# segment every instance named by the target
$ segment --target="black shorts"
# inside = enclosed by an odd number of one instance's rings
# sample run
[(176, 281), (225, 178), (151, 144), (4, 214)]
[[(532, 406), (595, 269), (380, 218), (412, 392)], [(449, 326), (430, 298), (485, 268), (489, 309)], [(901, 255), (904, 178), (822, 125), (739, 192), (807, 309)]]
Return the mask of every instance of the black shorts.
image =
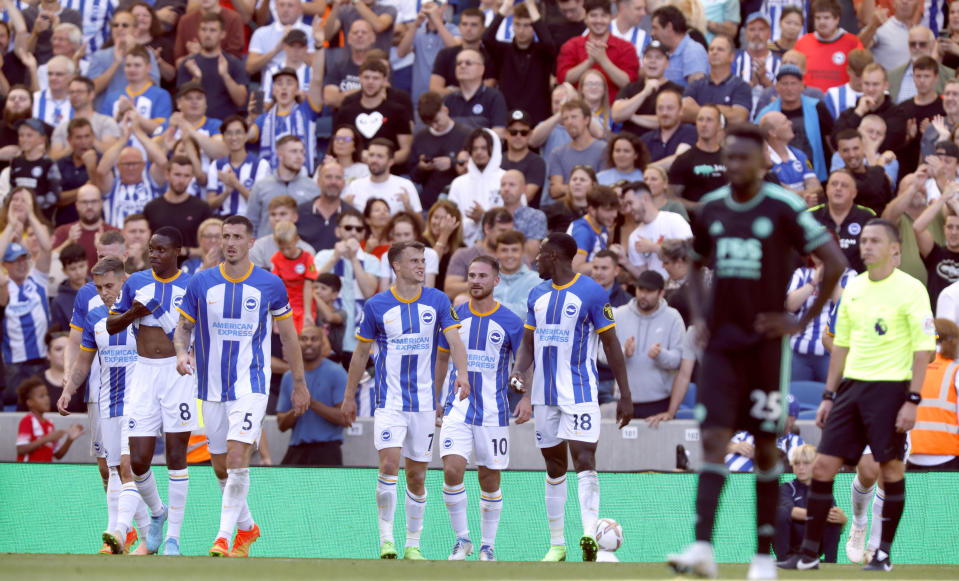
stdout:
[(735, 351), (708, 350), (704, 352), (697, 390), (697, 416), (703, 429), (714, 428), (727, 428), (735, 431), (746, 430), (755, 435), (777, 435), (784, 429), (787, 407), (785, 399), (788, 393), (788, 370), (784, 373), (782, 368), (783, 340), (764, 341), (749, 348)]
[(906, 433), (898, 433), (895, 427), (897, 415), (905, 400), (910, 381), (861, 381), (845, 379), (841, 382), (834, 405), (828, 416), (818, 448), (820, 453), (842, 458), (848, 463), (857, 464), (866, 445), (870, 446), (874, 459), (879, 463), (904, 458)]

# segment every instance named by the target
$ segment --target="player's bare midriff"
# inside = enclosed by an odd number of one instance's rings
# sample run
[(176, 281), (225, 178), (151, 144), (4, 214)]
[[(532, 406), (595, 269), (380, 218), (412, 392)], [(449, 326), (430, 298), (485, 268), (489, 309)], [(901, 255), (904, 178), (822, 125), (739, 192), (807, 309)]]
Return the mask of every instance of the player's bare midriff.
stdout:
[(143, 357), (150, 359), (159, 359), (171, 357), (175, 357), (176, 353), (173, 344), (161, 327), (140, 325), (138, 330), (137, 345), (138, 354)]

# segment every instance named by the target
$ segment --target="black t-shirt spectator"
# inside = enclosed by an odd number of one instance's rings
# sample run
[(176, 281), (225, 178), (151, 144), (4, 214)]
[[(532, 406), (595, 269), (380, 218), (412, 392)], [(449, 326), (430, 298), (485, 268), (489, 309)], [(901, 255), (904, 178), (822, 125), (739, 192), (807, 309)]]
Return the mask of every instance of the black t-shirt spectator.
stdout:
[[(636, 112), (637, 115), (655, 115), (655, 102), (658, 95), (665, 90), (670, 89), (681, 94), (684, 92), (684, 88), (676, 83), (669, 81), (665, 81), (656, 91), (645, 99)], [(621, 89), (616, 96), (616, 100), (622, 100), (629, 99), (640, 93), (645, 87), (645, 78), (639, 80), (628, 84)], [(623, 122), (622, 130), (641, 136), (651, 130), (638, 125), (630, 121)]]
[(345, 93), (360, 89), (359, 74), (359, 65), (352, 61), (350, 50), (341, 50), (335, 57), (327, 59), (326, 65), (327, 69), (323, 82), (324, 86), (329, 85), (334, 85), (338, 87), (341, 93)]
[(828, 206), (824, 203), (809, 209), (810, 213), (830, 231), (835, 234), (841, 249), (846, 257), (850, 268), (862, 273), (865, 269), (859, 250), (859, 239), (864, 225), (870, 220), (877, 216), (871, 210), (859, 205), (853, 205), (843, 222), (837, 227), (829, 212)]
[[(37, 33), (35, 47), (31, 52), (35, 55), (38, 65), (43, 65), (53, 56), (52, 37), (54, 27), (51, 22), (51, 26), (44, 31)], [(67, 23), (74, 24), (82, 31), (84, 26), (82, 16), (79, 11), (69, 8), (62, 8), (57, 15), (59, 23)], [(33, 31), (37, 20), (40, 13), (37, 7), (30, 6), (24, 9), (22, 13), (28, 31)]]
[(334, 127), (344, 124), (354, 125), (367, 143), (376, 138), (385, 138), (398, 145), (398, 136), (411, 134), (411, 119), (402, 105), (386, 98), (376, 107), (371, 109), (364, 107), (359, 99), (348, 103), (344, 102), (334, 115)]
[(564, 43), (573, 38), (582, 35), (587, 29), (585, 22), (571, 22), (560, 16), (558, 21), (548, 22), (547, 26), (557, 51)]
[[(87, 183), (89, 179), (88, 173), (85, 164), (74, 165), (73, 155), (68, 155), (55, 162), (58, 168), (61, 176), (61, 191), (67, 191), (74, 190)], [(72, 204), (58, 208), (55, 217), (55, 226), (72, 223), (79, 219), (75, 204)]]
[(525, 157), (518, 161), (510, 161), (504, 153), (500, 166), (504, 170), (519, 170), (525, 177), (527, 183), (539, 186), (539, 196), (534, 200), (527, 200), (532, 207), (538, 208), (546, 178), (546, 162), (541, 156), (531, 151), (529, 151)]
[[(806, 132), (802, 107), (790, 111), (782, 110), (782, 112), (791, 122), (796, 137), (788, 144), (803, 151), (809, 160), (814, 160), (813, 150)], [(827, 161), (830, 157), (832, 151), (829, 138), (833, 131), (834, 121), (824, 102), (818, 101), (816, 105), (822, 150)]]
[(355, 209), (345, 202), (341, 202), (340, 210), (333, 214), (328, 220), (314, 210), (314, 201), (309, 201), (298, 205), (298, 219), (296, 224), (300, 238), (309, 244), (315, 249), (325, 249), (332, 248), (338, 240), (335, 230), (338, 219), (344, 209)]
[(932, 103), (925, 105), (916, 104), (915, 97), (901, 103), (897, 107), (899, 114), (907, 123), (910, 119), (915, 121), (917, 129), (917, 138), (896, 145), (894, 149), (900, 164), (900, 176), (904, 176), (915, 171), (920, 161), (920, 154), (919, 139), (923, 133), (921, 128), (925, 120), (931, 122), (935, 116), (946, 116), (941, 99), (937, 98)]
[[(386, 97), (387, 101), (398, 104), (403, 107), (410, 119), (413, 119), (413, 113), (414, 109), (411, 97), (409, 93), (403, 90), (390, 87), (386, 87)], [(353, 104), (358, 104), (362, 97), (359, 91), (343, 98), (340, 108)]]
[(143, 212), (149, 224), (151, 231), (155, 232), (159, 227), (170, 226), (179, 230), (185, 247), (198, 247), (197, 232), (200, 223), (212, 216), (212, 210), (206, 202), (194, 196), (188, 196), (184, 202), (175, 204), (168, 201), (163, 195), (149, 202), (145, 207)]
[(12, 50), (3, 54), (2, 58), (3, 62), (2, 67), (0, 67), (10, 86), (18, 84), (26, 84), (28, 72), (27, 68)]
[(669, 184), (684, 186), (682, 198), (696, 203), (706, 194), (727, 184), (726, 173), (726, 168), (722, 161), (722, 151), (710, 152), (703, 151), (694, 144), (690, 149), (676, 158), (669, 171)]
[(460, 90), (455, 91), (444, 98), (444, 103), (449, 110), (450, 116), (456, 121), (472, 128), (482, 128), (505, 127), (508, 113), (503, 95), (497, 89), (483, 86), (467, 101), (463, 94)]
[[(454, 45), (456, 46), (447, 47), (440, 50), (433, 64), (432, 74), (441, 76), (443, 77), (445, 86), (459, 86), (454, 73), (456, 68), (455, 61), (457, 56), (462, 49), (462, 45)], [(494, 60), (491, 54), (482, 43), (479, 49), (484, 59), (484, 79), (495, 79), (497, 74)]]
[(852, 172), (857, 186), (856, 204), (873, 210), (877, 216), (881, 216), (887, 204), (893, 199), (894, 195), (889, 179), (883, 168), (878, 166), (867, 166), (863, 173)]
[(934, 244), (930, 253), (922, 259), (927, 269), (928, 277), (927, 286), (931, 305), (935, 307), (939, 295), (946, 287), (955, 282), (959, 281), (959, 252), (954, 252), (938, 244)]
[[(424, 209), (428, 209), (437, 201), (438, 197), (457, 176), (455, 159), (457, 154), (464, 146), (471, 129), (460, 123), (454, 123), (453, 127), (446, 133), (442, 135), (434, 135), (429, 128), (420, 129), (414, 136), (410, 156), (410, 176), (413, 181), (422, 185), (421, 202)], [(451, 164), (449, 169), (445, 171), (424, 171), (418, 168), (418, 163), (421, 156), (428, 160), (446, 156), (451, 158)]]
[(503, 94), (510, 110), (518, 109), (528, 112), (533, 123), (537, 124), (550, 117), (550, 76), (554, 68), (557, 49), (542, 18), (532, 23), (536, 37), (533, 43), (525, 49), (521, 49), (513, 42), (501, 42), (494, 39), (504, 16), (497, 14), (484, 32), (484, 44), (494, 59), (498, 74), (499, 88)]
[[(207, 108), (207, 117), (215, 119), (225, 119), (231, 115), (238, 114), (245, 114), (246, 110), (245, 104), (240, 106), (235, 105), (231, 98), (224, 82), (218, 73), (218, 58), (199, 55), (190, 58), (195, 61), (202, 74), (201, 84), (206, 94)], [(227, 58), (229, 74), (233, 80), (242, 86), (249, 86), (249, 79), (242, 61), (225, 52), (222, 54)], [(192, 80), (192, 76), (187, 69), (185, 60), (178, 68), (177, 75), (177, 86), (181, 85)]]
[(27, 160), (24, 155), (20, 154), (11, 162), (10, 181), (11, 189), (21, 187), (29, 188), (36, 193), (36, 202), (46, 218), (52, 221), (61, 193), (61, 177), (58, 167), (49, 157), (45, 156), (33, 161)]

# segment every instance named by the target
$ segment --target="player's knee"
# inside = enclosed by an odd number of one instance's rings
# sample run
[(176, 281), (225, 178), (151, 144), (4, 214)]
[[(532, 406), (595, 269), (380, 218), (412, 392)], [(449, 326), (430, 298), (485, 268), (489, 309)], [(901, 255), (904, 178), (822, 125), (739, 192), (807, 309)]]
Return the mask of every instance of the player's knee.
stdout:
[(464, 474), (463, 470), (458, 467), (448, 465), (444, 467), (444, 482), (448, 485), (460, 485), (463, 481)]
[(871, 487), (878, 479), (880, 475), (880, 467), (878, 463), (873, 460), (870, 455), (868, 460), (864, 460), (859, 463), (857, 467), (857, 471), (860, 483), (866, 487)]
[(832, 481), (841, 466), (841, 459), (821, 454), (817, 458), (813, 465), (812, 476), (814, 480), (825, 481)]
[(151, 466), (149, 462), (135, 460), (130, 462), (130, 468), (133, 476), (137, 477), (141, 476), (145, 474), (149, 471)]
[(574, 469), (578, 472), (590, 470), (595, 470), (595, 454), (589, 450), (580, 450), (574, 453), (573, 458)]
[(893, 461), (887, 462), (879, 466), (879, 473), (881, 474), (883, 482), (896, 482), (904, 478), (904, 463), (897, 461)]

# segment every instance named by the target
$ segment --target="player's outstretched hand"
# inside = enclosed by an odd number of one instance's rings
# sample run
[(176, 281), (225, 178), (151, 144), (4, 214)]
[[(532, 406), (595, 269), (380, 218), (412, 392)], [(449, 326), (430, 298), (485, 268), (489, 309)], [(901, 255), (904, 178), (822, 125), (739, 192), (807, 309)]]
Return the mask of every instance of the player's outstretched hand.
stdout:
[(458, 393), (459, 395), (458, 400), (464, 400), (469, 396), (471, 388), (468, 380), (464, 377), (459, 377), (459, 375), (455, 381), (454, 388)]
[(633, 406), (631, 401), (620, 398), (617, 403), (617, 413), (616, 417), (619, 424), (619, 429), (621, 429), (628, 425), (633, 418)]
[(518, 372), (513, 372), (510, 377), (509, 382), (510, 387), (514, 390), (519, 393), (527, 393), (527, 390), (524, 377)]
[(192, 375), (193, 371), (192, 362), (189, 354), (178, 354), (177, 357), (177, 364), (176, 368), (178, 373), (182, 376), (183, 375)]
[[(816, 424), (820, 429), (824, 428), (829, 414), (833, 406), (834, 402), (830, 400), (823, 400), (818, 407), (816, 415)], [(898, 417), (897, 419), (897, 429), (898, 427)]]
[(895, 427), (898, 433), (906, 433), (914, 427), (916, 421), (917, 405), (912, 403), (906, 402), (901, 407), (897, 415)]
[(68, 404), (69, 406), (70, 399), (65, 392), (60, 397), (57, 402), (57, 408), (61, 416), (66, 416), (71, 415), (67, 408)]
[(798, 327), (798, 321), (792, 314), (783, 312), (774, 312), (770, 313), (761, 313), (757, 315), (754, 325), (755, 330), (769, 338), (778, 338), (787, 335), (793, 334), (800, 330)]
[(340, 406), (340, 412), (344, 421), (347, 426), (352, 426), (356, 419), (357, 410), (355, 401), (351, 399), (345, 399)]
[(532, 413), (532, 408), (529, 397), (524, 397), (518, 402), (514, 412), (515, 424), (522, 424), (530, 420)]

